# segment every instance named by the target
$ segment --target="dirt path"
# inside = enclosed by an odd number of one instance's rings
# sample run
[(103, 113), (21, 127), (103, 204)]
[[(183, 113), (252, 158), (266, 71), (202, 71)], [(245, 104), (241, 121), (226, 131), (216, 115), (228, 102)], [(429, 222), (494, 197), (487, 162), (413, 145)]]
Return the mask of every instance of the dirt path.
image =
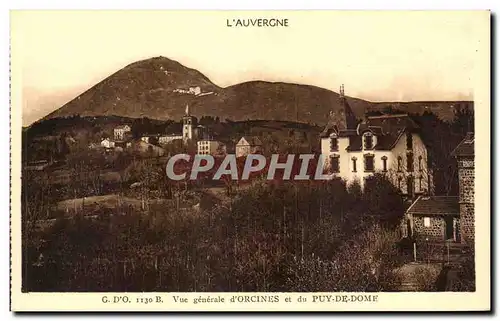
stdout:
[(396, 291), (408, 292), (423, 291), (429, 291), (432, 286), (436, 282), (442, 267), (440, 263), (432, 263), (428, 264), (424, 263), (408, 263), (396, 269), (396, 273), (400, 279), (400, 283)]

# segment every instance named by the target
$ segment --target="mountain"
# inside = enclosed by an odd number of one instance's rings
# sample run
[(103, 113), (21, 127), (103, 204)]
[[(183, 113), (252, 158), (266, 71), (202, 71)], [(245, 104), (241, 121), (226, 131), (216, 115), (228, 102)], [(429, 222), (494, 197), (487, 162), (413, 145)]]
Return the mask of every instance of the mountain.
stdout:
[[(118, 116), (134, 118), (146, 117), (163, 120), (170, 119), (179, 120), (184, 113), (186, 104), (189, 104), (192, 114), (199, 116), (205, 115), (218, 116), (222, 119), (238, 120), (255, 119), (283, 120), (325, 124), (330, 111), (340, 108), (339, 95), (332, 91), (314, 86), (260, 81), (253, 81), (222, 88), (212, 83), (208, 78), (198, 71), (184, 66), (176, 61), (163, 57), (155, 57), (133, 63), (111, 75), (47, 116), (43, 119), (63, 117), (75, 115), (86, 116)], [(386, 103), (374, 103), (355, 98), (347, 97), (347, 100), (357, 117), (362, 117), (365, 111), (371, 108), (380, 109)], [(422, 111), (419, 103), (413, 103)]]

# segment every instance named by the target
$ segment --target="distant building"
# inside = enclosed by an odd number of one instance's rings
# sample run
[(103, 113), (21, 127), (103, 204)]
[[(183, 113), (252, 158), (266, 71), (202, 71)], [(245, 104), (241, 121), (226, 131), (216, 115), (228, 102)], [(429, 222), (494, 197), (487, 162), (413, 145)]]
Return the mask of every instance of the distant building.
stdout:
[(164, 145), (176, 140), (182, 140), (183, 138), (184, 137), (180, 134), (168, 134), (166, 135), (162, 135), (158, 137), (158, 143), (162, 145)]
[(197, 142), (197, 152), (198, 154), (207, 155), (221, 155), (226, 154), (226, 148), (225, 144), (220, 141), (212, 139), (202, 139)]
[(197, 125), (197, 118), (191, 115), (190, 114), (188, 105), (186, 105), (185, 114), (182, 119), (183, 123), (183, 128), (182, 132), (183, 140), (186, 142), (191, 140), (196, 139), (196, 131), (195, 129)]
[(101, 145), (97, 143), (90, 143), (88, 146), (89, 149), (97, 149), (101, 147)]
[(107, 149), (110, 149), (115, 147), (115, 142), (109, 139), (110, 138), (106, 138), (102, 140), (100, 144), (102, 148), (103, 147)]
[(156, 157), (160, 157), (165, 155), (165, 150), (162, 148), (158, 146), (140, 140), (130, 144), (132, 145), (128, 148), (133, 152), (134, 152), (145, 155), (146, 156)]
[(115, 128), (114, 129), (114, 140), (119, 141), (121, 141), (125, 139), (125, 134), (129, 132), (131, 132), (131, 127), (128, 125), (123, 125)]
[(432, 194), (432, 177), (428, 167), (428, 157), (427, 148), (418, 132), (419, 127), (407, 114), (374, 116), (369, 116), (359, 123), (344, 96), (343, 87), (341, 87), (340, 95), (342, 109), (331, 112), (329, 121), (320, 136), (321, 142), (321, 152), (325, 159), (325, 172), (344, 179), (349, 183), (356, 181), (363, 187), (366, 178), (377, 172), (384, 173), (399, 190), (410, 198), (420, 194)]
[(262, 143), (260, 139), (256, 136), (245, 136), (240, 139), (236, 145), (235, 149), (236, 157), (247, 156), (245, 155), (258, 153), (262, 151)]

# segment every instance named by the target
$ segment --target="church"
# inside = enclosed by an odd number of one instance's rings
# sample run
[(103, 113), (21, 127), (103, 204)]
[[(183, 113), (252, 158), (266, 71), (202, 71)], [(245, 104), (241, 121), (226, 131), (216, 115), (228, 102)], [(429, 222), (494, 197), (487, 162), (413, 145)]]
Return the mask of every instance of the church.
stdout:
[(410, 198), (420, 195), (427, 195), (432, 193), (432, 176), (428, 166), (428, 154), (427, 149), (419, 133), (420, 127), (406, 114), (390, 114), (375, 116), (366, 116), (361, 120), (357, 119), (344, 95), (344, 85), (340, 89), (340, 110), (330, 112), (328, 123), (320, 135), (321, 143), (321, 152), (325, 159), (325, 173), (335, 173), (334, 177), (342, 178), (349, 184), (357, 181), (363, 189), (367, 177), (376, 173), (383, 173), (399, 189), (402, 194)]

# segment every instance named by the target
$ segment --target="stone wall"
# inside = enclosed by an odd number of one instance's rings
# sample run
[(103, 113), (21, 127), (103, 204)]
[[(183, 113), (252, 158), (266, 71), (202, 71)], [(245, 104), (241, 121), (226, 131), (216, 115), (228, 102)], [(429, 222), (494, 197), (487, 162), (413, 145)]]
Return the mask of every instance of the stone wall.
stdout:
[(460, 211), (460, 222), (462, 241), (465, 242), (469, 241), (474, 242), (474, 223), (475, 219), (474, 202), (474, 183), (475, 179), (474, 168), (474, 157), (460, 157), (458, 161), (459, 195)]
[(474, 232), (475, 224), (475, 217), (474, 204), (466, 203), (460, 203), (460, 220), (461, 222), (460, 227), (460, 231), (462, 238), (462, 242), (474, 242), (474, 238), (475, 230)]
[(459, 189), (459, 202), (462, 203), (466, 202), (467, 203), (474, 203), (474, 159), (467, 157), (463, 157), (459, 159), (458, 164)]
[(424, 226), (424, 216), (414, 216), (413, 221), (413, 226), (414, 236), (419, 240), (424, 241), (427, 239), (430, 241), (437, 241), (442, 242), (445, 238), (445, 222), (443, 217), (439, 216), (433, 216), (429, 217), (430, 219), (430, 226)]

